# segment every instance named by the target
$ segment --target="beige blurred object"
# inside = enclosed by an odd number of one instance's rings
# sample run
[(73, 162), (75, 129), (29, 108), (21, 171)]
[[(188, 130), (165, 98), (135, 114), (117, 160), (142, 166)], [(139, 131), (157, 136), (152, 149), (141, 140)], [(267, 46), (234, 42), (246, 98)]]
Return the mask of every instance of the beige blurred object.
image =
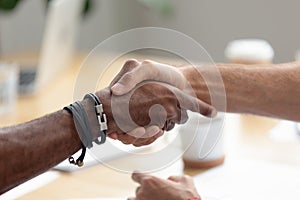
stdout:
[(17, 65), (13, 63), (0, 63), (0, 115), (2, 115), (11, 112), (15, 109), (17, 96), (18, 75), (18, 69), (19, 69)]
[(228, 59), (230, 63), (243, 64), (261, 64), (272, 63), (274, 56), (274, 51), (272, 47), (267, 41), (260, 39), (239, 39), (241, 40), (236, 40), (229, 42), (225, 50), (225, 55), (227, 59)]
[(178, 129), (181, 138), (183, 153), (182, 159), (184, 163), (185, 168), (197, 168), (202, 169), (214, 167), (219, 165), (224, 162), (225, 156), (223, 146), (223, 136), (222, 136), (224, 121), (224, 113), (219, 113), (214, 119), (202, 117), (198, 113), (188, 112), (189, 120), (185, 124), (180, 126)]
[[(269, 64), (273, 62), (274, 55), (274, 51), (271, 45), (268, 41), (260, 39), (240, 39), (238, 40), (234, 40), (228, 43), (228, 44), (225, 50), (225, 55), (229, 62), (235, 64)], [(240, 116), (242, 124), (245, 119), (247, 122), (247, 124), (252, 123), (251, 127), (256, 127), (252, 125), (254, 125), (259, 121), (273, 121), (275, 120), (268, 118), (244, 114)]]

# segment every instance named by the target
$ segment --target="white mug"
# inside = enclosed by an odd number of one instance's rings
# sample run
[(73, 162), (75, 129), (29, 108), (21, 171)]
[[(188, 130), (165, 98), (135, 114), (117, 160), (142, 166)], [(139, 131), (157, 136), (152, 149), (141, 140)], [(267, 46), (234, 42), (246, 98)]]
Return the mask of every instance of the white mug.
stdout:
[(199, 168), (208, 168), (223, 164), (225, 156), (224, 155), (222, 135), (225, 116), (225, 113), (219, 113), (216, 117), (212, 118), (207, 118), (200, 115), (198, 113), (188, 112), (189, 120), (184, 124), (178, 127), (178, 131), (181, 138), (183, 154), (182, 158), (186, 167)]

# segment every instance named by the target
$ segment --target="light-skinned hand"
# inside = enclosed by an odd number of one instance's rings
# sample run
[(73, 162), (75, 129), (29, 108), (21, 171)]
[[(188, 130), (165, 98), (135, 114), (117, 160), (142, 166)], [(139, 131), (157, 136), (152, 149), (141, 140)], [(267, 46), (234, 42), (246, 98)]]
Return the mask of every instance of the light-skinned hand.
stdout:
[(132, 179), (140, 185), (136, 189), (136, 196), (128, 198), (128, 200), (171, 200), (169, 199), (176, 200), (186, 200), (190, 198), (197, 197), (200, 199), (200, 197), (194, 185), (193, 179), (189, 176), (186, 175), (182, 176), (170, 176), (167, 180), (159, 178), (158, 177), (143, 173), (134, 172), (132, 175)]

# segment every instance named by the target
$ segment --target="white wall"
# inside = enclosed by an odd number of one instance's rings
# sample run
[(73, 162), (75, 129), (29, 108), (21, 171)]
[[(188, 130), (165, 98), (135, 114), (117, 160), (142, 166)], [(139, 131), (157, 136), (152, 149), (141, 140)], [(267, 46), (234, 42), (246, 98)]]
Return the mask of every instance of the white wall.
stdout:
[[(5, 54), (16, 51), (20, 52), (29, 50), (33, 51), (39, 49), (41, 43), (45, 22), (46, 9), (45, 8), (45, 0), (23, 0), (18, 6), (17, 8), (10, 13), (4, 13), (0, 11), (0, 53)], [(139, 23), (137, 23), (139, 19), (132, 10), (138, 5), (136, 0), (125, 1), (115, 0), (94, 0), (93, 8), (90, 14), (86, 18), (82, 19), (81, 25), (79, 29), (78, 47), (83, 50), (89, 50), (96, 46), (100, 42), (113, 34), (130, 28), (137, 27)]]
[(27, 49), (38, 50), (40, 45), (43, 33), (44, 24), (45, 20), (45, 11), (46, 13), (45, 5), (45, 1), (41, 0), (26, 0), (19, 4), (13, 11), (8, 13), (4, 13), (0, 11), (0, 49), (1, 53), (7, 53), (17, 51), (26, 51)]
[(164, 19), (156, 16), (150, 12), (144, 12), (143, 17), (144, 21), (143, 25), (148, 26), (160, 26), (172, 28), (183, 32), (189, 35), (198, 41), (205, 47), (216, 61), (225, 61), (223, 53), (225, 47), (228, 41), (238, 38), (245, 38), (254, 37), (266, 39), (271, 43), (275, 50), (277, 62), (284, 61), (293, 60), (296, 49), (300, 48), (300, 28), (299, 24), (300, 16), (300, 1), (290, 0), (281, 1), (267, 0), (178, 0), (172, 0), (176, 10), (174, 18)]
[[(275, 50), (277, 62), (292, 60), (296, 49), (300, 48), (300, 26), (298, 26), (300, 1), (290, 0), (281, 1), (267, 0), (185, 0), (169, 0), (174, 5), (175, 11), (174, 16), (167, 17), (163, 17), (157, 12), (146, 8), (135, 0), (95, 0), (94, 10), (87, 18), (83, 20), (80, 29), (78, 47), (83, 50), (89, 50), (95, 46), (101, 41), (113, 34), (130, 28), (144, 26), (158, 26), (172, 28), (183, 32), (191, 36), (203, 45), (209, 52), (215, 61), (225, 61), (223, 53), (225, 47), (228, 41), (238, 38), (246, 38), (253, 37), (266, 39), (271, 43)], [(8, 15), (0, 14), (0, 35), (2, 52), (20, 51), (24, 51), (28, 49), (38, 49), (42, 37), (44, 14), (44, 0), (26, 0), (12, 13)]]

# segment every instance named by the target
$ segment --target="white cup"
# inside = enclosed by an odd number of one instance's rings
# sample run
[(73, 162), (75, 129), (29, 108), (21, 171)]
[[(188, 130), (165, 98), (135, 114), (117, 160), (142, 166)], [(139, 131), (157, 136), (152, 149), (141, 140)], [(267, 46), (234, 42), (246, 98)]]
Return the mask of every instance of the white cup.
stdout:
[(220, 113), (214, 118), (206, 118), (196, 113), (188, 112), (189, 120), (185, 124), (178, 127), (178, 131), (180, 135), (182, 144), (182, 148), (184, 152), (182, 157), (185, 165), (185, 167), (200, 168), (208, 168), (223, 164), (225, 156), (224, 155), (222, 135), (223, 130), (224, 118), (224, 113)]
[(18, 74), (19, 70), (17, 65), (12, 63), (0, 63), (0, 115), (13, 111), (15, 107), (17, 97), (18, 79)]
[(270, 43), (265, 40), (259, 39), (240, 39), (238, 40), (234, 40), (228, 43), (228, 44), (225, 50), (225, 57), (228, 59), (230, 63), (247, 64), (263, 64), (272, 63), (272, 61), (274, 57), (274, 51)]

